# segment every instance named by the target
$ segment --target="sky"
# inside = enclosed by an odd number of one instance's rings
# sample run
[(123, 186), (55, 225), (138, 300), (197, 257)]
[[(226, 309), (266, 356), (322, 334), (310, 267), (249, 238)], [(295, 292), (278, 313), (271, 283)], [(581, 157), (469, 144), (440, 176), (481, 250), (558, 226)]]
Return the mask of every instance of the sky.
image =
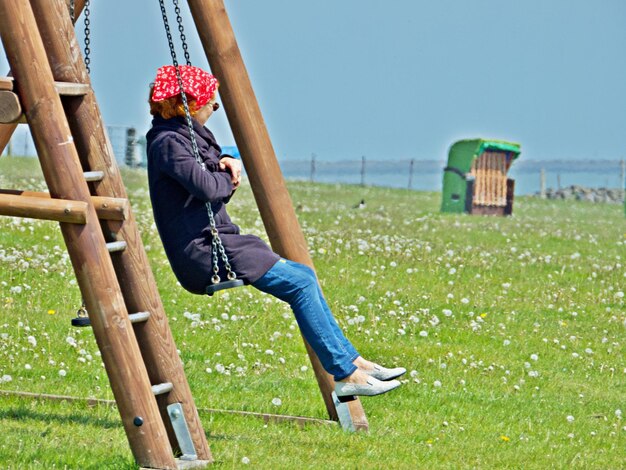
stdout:
[[(535, 160), (578, 159), (620, 159), (626, 157), (626, 0), (440, 0), (427, 2), (420, 0), (318, 0), (311, 2), (288, 0), (225, 0), (225, 4), (279, 161), (309, 159), (313, 153), (321, 160), (368, 158), (374, 160), (445, 160), (449, 146), (458, 139), (480, 137), (500, 139), (522, 143), (522, 157)], [(147, 106), (147, 88), (159, 66), (172, 63), (157, 1), (91, 0), (91, 80), (107, 126), (133, 126), (144, 134), (151, 124)], [(185, 0), (181, 1), (192, 64), (209, 69)], [(218, 111), (208, 123), (222, 145), (235, 145), (224, 111)], [(0, 69), (9, 70), (2, 53)], [(82, 42), (82, 19), (77, 23)], [(171, 8), (170, 24), (176, 21)]]

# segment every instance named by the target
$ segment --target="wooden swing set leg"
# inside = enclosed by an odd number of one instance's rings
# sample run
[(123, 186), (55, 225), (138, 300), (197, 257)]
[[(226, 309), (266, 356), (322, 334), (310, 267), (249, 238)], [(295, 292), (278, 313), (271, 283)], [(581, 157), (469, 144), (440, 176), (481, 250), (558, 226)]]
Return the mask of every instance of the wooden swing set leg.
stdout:
[[(235, 38), (234, 33), (222, 0), (187, 0), (211, 68), (221, 81), (220, 94), (230, 125), (247, 172), (254, 195), (272, 247), (281, 256), (313, 267), (305, 239), (300, 227), (256, 98)], [(336, 420), (340, 418), (332, 396), (334, 389), (334, 379), (325, 372), (314, 352), (305, 342), (330, 418)], [(348, 403), (350, 425), (356, 430), (368, 430), (368, 424), (361, 402), (357, 399)]]

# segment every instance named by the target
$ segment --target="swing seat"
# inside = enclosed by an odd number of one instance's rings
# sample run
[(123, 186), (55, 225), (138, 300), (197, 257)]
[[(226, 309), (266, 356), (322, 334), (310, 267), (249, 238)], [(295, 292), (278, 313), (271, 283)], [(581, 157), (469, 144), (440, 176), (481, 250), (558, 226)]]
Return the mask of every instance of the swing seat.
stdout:
[(207, 295), (212, 296), (216, 292), (221, 290), (233, 288), (243, 286), (244, 284), (243, 280), (239, 279), (235, 279), (233, 280), (229, 280), (213, 284), (206, 287), (205, 292)]
[(75, 327), (83, 327), (90, 326), (90, 319), (86, 316), (77, 316), (71, 320), (71, 325)]

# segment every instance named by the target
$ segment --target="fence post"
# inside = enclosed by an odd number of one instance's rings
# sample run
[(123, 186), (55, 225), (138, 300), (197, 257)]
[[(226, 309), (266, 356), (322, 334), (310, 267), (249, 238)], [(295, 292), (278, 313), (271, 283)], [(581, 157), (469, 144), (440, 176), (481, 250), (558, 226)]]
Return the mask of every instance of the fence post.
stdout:
[(415, 160), (413, 159), (410, 160), (409, 171), (408, 190), (411, 190), (412, 188), (413, 172), (414, 168), (414, 164)]
[(125, 161), (126, 165), (133, 168), (138, 166), (138, 161), (136, 147), (137, 142), (136, 135), (136, 130), (133, 126), (126, 129), (126, 138)]
[(12, 140), (10, 139), (8, 143), (7, 150), (7, 155), (8, 157), (12, 157), (13, 156), (12, 151)]
[(361, 173), (361, 186), (365, 186), (365, 175), (366, 157), (364, 156), (362, 156)]
[(540, 198), (545, 199), (546, 197), (546, 178), (545, 169), (541, 167), (540, 174)]
[(310, 175), (310, 181), (313, 182), (314, 182), (315, 175), (316, 169), (316, 154), (312, 152), (311, 156)]

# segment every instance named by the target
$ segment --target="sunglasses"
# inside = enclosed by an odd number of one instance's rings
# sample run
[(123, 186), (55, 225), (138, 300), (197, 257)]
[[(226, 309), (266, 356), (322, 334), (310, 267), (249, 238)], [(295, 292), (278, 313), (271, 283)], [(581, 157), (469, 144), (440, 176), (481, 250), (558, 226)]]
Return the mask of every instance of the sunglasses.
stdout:
[(212, 109), (214, 112), (218, 110), (220, 108), (220, 104), (217, 102), (216, 102), (212, 104)]

